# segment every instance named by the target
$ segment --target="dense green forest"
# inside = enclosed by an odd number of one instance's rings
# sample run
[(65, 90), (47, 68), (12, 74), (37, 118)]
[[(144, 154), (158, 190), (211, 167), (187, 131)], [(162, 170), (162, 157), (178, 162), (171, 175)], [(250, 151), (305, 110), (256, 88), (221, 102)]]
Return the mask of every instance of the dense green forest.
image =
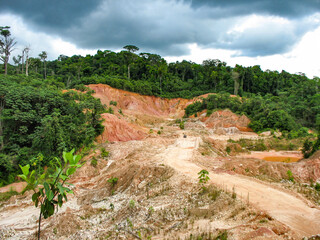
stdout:
[[(238, 65), (231, 67), (217, 59), (209, 59), (200, 64), (187, 61), (168, 63), (160, 55), (148, 53), (138, 53), (139, 48), (132, 45), (125, 46), (123, 51), (117, 52), (98, 50), (95, 55), (80, 56), (76, 55), (71, 57), (60, 55), (57, 60), (47, 61), (48, 55), (44, 50), (37, 58), (28, 57), (30, 48), (25, 48), (20, 55), (13, 57), (14, 64), (10, 64), (9, 57), (16, 42), (11, 41), (10, 51), (5, 51), (6, 40), (13, 40), (7, 27), (2, 27), (2, 41), (0, 45), (3, 62), (0, 68), (0, 185), (13, 182), (19, 164), (23, 165), (32, 161), (37, 165), (46, 166), (54, 156), (58, 156), (63, 150), (78, 149), (90, 145), (96, 136), (100, 134), (102, 130), (100, 115), (105, 110), (100, 101), (93, 98), (89, 92), (85, 93), (69, 92), (63, 93), (62, 89), (74, 89), (85, 90), (85, 85), (97, 83), (108, 84), (113, 87), (143, 94), (169, 98), (179, 97), (190, 98), (207, 93), (218, 93), (190, 106), (186, 110), (186, 117), (206, 109), (209, 113), (217, 109), (229, 108), (234, 112), (246, 114), (252, 121), (250, 126), (256, 131), (261, 131), (267, 129), (279, 129), (292, 138), (306, 135), (309, 127), (315, 130), (320, 127), (320, 107), (319, 78), (308, 79), (303, 73), (291, 74), (285, 71), (262, 71), (259, 66), (245, 67)], [(230, 98), (230, 93), (238, 96)]]
[(92, 143), (95, 137), (101, 133), (103, 129), (100, 118), (100, 114), (104, 109), (99, 100), (93, 98), (89, 92), (85, 94), (72, 91), (63, 93), (59, 82), (20, 75), (8, 76), (0, 75), (0, 82), (0, 170), (1, 174), (0, 181), (0, 185), (12, 182), (15, 178), (18, 165), (25, 165), (30, 163), (30, 158), (37, 167), (42, 167), (48, 165), (53, 158), (61, 155), (63, 150), (72, 148), (79, 149)]

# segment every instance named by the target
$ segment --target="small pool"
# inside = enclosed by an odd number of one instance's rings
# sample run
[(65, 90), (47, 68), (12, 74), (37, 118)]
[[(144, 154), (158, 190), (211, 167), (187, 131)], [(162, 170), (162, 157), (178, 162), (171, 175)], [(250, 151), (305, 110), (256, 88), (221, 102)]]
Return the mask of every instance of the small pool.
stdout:
[(281, 162), (290, 163), (299, 161), (302, 158), (297, 157), (287, 156), (265, 156), (267, 157), (263, 157), (263, 161), (264, 160), (272, 162)]

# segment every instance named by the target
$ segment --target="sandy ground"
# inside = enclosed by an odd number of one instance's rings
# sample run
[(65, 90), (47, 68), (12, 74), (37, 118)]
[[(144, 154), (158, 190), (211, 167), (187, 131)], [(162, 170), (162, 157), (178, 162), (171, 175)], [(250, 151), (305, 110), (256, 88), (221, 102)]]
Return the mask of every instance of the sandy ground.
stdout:
[[(219, 185), (230, 190), (234, 189), (238, 196), (242, 197), (244, 201), (248, 199), (250, 203), (264, 211), (277, 220), (285, 224), (302, 237), (318, 234), (320, 233), (320, 210), (314, 207), (306, 200), (295, 196), (275, 188), (271, 185), (245, 176), (225, 174), (225, 173), (218, 174), (211, 171), (209, 174), (212, 183)], [(198, 177), (198, 173), (202, 168), (191, 161), (194, 151), (199, 145), (200, 137), (189, 137), (187, 138), (180, 138), (172, 145), (168, 147), (162, 155), (165, 163), (183, 174), (195, 179)]]

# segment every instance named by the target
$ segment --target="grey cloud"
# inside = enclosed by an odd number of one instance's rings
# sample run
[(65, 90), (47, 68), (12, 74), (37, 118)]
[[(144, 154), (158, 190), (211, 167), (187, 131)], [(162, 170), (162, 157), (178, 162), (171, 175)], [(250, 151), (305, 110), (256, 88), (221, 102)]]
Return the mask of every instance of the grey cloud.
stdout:
[[(265, 0), (257, 1), (247, 0), (243, 1), (229, 0), (222, 1), (218, 0), (184, 0), (138, 0), (134, 1), (126, 0), (56, 0), (53, 5), (50, 1), (38, 0), (10, 0), (1, 8), (0, 12), (8, 12), (20, 15), (34, 26), (49, 34), (53, 33), (68, 41), (73, 43), (82, 48), (95, 49), (119, 49), (128, 44), (137, 45), (143, 51), (148, 51), (167, 56), (176, 56), (188, 54), (187, 44), (196, 43), (201, 46), (237, 50), (242, 56), (263, 56), (286, 52), (309, 30), (315, 29), (319, 25), (308, 22), (308, 16), (320, 11), (320, 0), (297, 1), (293, 0)], [(262, 26), (246, 29), (241, 32), (233, 31), (236, 25), (242, 22), (246, 16), (253, 14), (268, 16), (278, 16), (288, 20), (291, 28), (286, 25), (266, 24)]]
[(292, 18), (297, 18), (302, 16), (306, 16), (320, 11), (320, 0), (256, 0), (224, 0), (186, 0), (192, 7), (197, 8), (206, 7), (210, 7), (222, 9), (227, 9), (230, 15), (245, 15), (254, 13), (263, 14), (273, 15)]

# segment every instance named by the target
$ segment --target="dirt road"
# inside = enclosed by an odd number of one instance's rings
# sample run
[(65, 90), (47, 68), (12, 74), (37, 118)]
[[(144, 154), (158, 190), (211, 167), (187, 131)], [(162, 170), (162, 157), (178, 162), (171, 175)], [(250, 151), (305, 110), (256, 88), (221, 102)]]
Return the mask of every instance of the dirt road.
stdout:
[[(320, 233), (320, 210), (311, 207), (307, 204), (307, 200), (302, 200), (290, 194), (275, 188), (271, 185), (245, 176), (225, 174), (216, 174), (207, 169), (212, 183), (222, 186), (230, 190), (235, 189), (237, 196), (242, 197), (246, 201), (249, 194), (249, 201), (256, 207), (266, 212), (275, 219), (285, 224), (302, 237), (314, 235)], [(197, 179), (198, 173), (202, 168), (191, 161), (195, 149), (199, 147), (200, 137), (189, 137), (187, 138), (178, 138), (175, 143), (167, 148), (163, 154), (164, 163), (187, 176)]]

